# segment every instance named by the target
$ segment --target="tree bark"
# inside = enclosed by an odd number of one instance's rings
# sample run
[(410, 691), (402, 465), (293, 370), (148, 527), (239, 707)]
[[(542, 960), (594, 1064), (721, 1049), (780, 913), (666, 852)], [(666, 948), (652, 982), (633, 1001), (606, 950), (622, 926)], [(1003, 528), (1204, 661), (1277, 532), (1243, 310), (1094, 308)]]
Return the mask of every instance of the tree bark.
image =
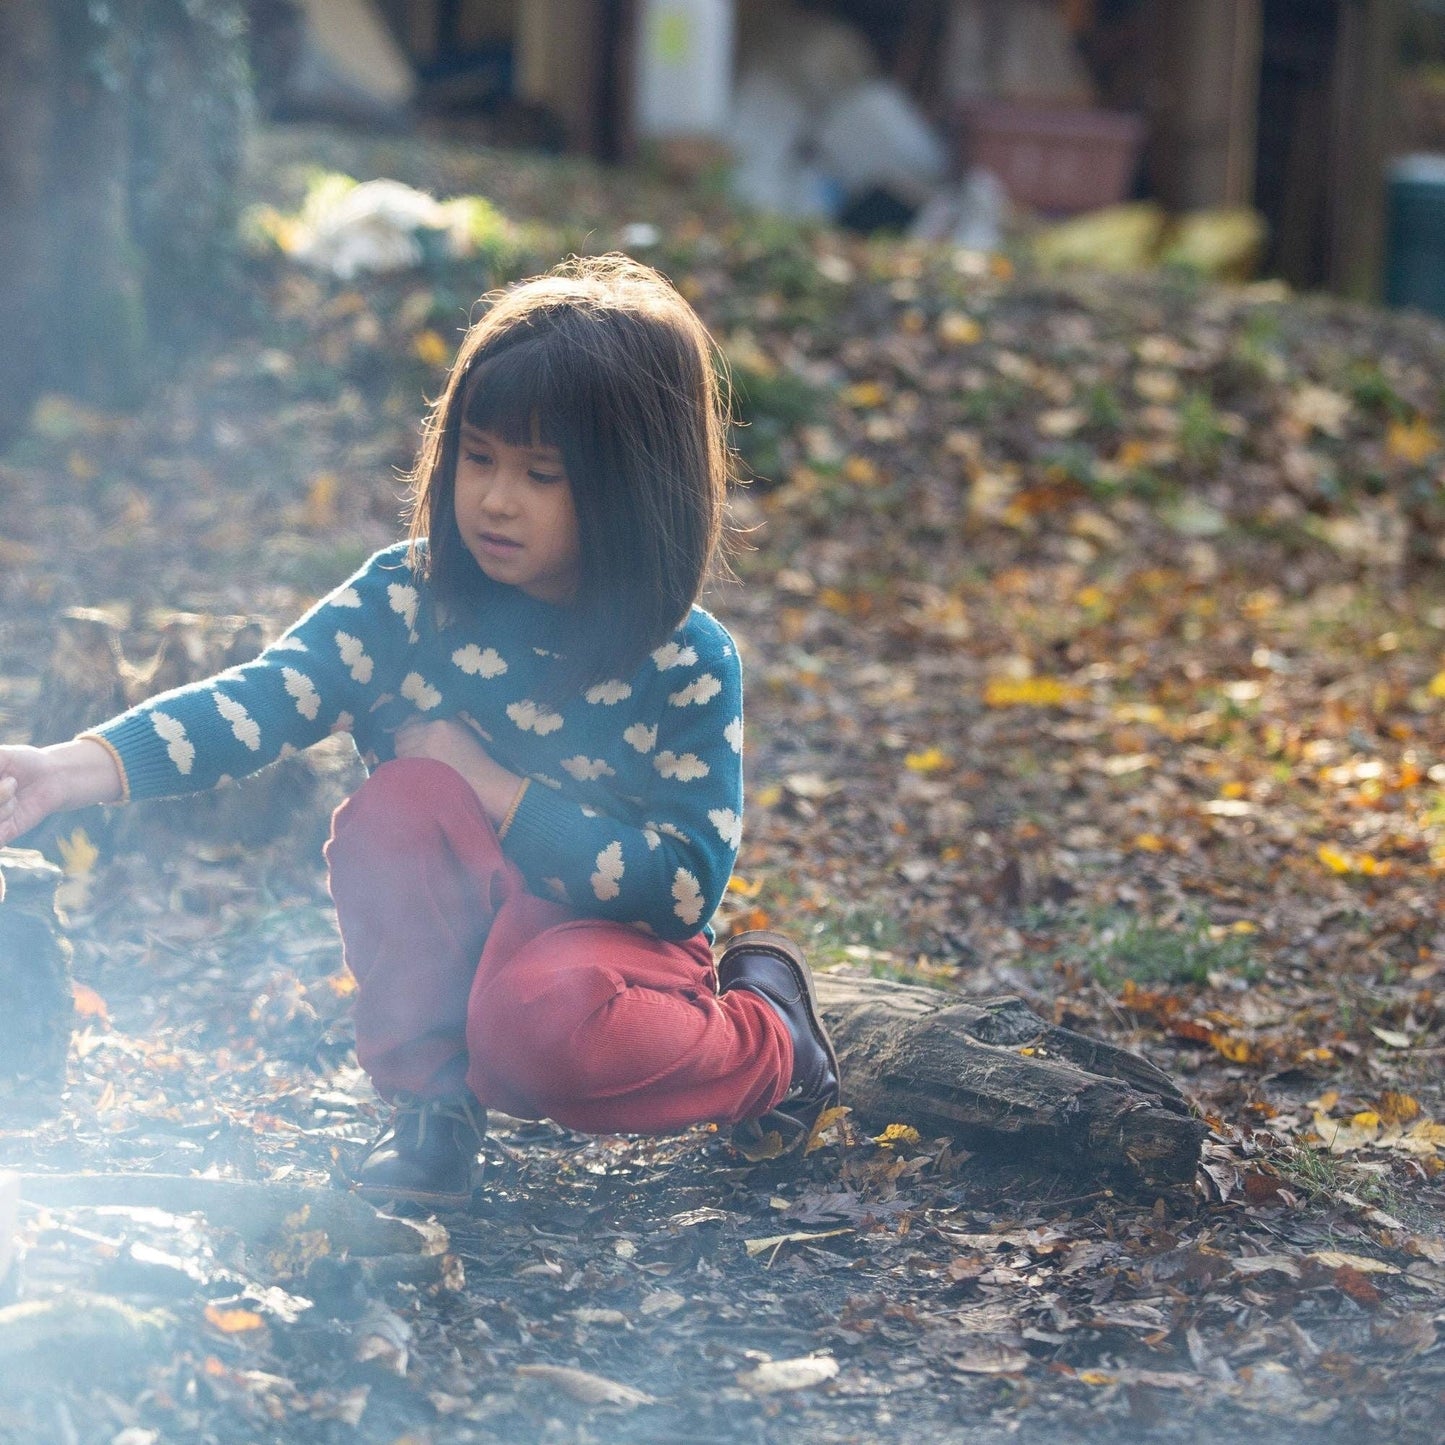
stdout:
[(0, 448), (21, 429), (38, 394), (52, 389), (110, 408), (138, 402), (156, 369), (157, 352), (185, 339), (200, 318), (215, 314), (217, 284), (233, 245), (236, 189), (249, 100), (241, 0), (0, 0)]
[(843, 1102), (869, 1124), (909, 1123), (928, 1136), (949, 1135), (971, 1149), (1048, 1158), (1067, 1174), (1112, 1180), (1134, 1191), (1164, 1190), (1188, 1184), (1194, 1178), (1205, 1128), (1169, 1077), (1137, 1055), (1047, 1023), (1014, 997), (970, 1001), (942, 991), (874, 980), (823, 975), (818, 978), (819, 999), (843, 1069)]

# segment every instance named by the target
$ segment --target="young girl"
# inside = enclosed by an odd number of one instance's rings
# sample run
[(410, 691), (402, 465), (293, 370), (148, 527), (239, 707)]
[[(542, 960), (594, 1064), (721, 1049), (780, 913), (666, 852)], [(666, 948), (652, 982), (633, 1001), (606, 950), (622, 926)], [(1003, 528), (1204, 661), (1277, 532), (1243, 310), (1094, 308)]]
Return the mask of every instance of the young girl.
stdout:
[(251, 663), (152, 699), (71, 742), (46, 748), (0, 747), (0, 846), (60, 809), (209, 789), (341, 730), (351, 734), (371, 774), (335, 814), (326, 854), (346, 961), (356, 979), (357, 1057), (395, 1113), (354, 1169), (354, 1187), (369, 1196), (447, 1206), (467, 1200), (489, 1107), (595, 1132), (665, 1132), (708, 1120), (799, 1140), (838, 1093), (838, 1068), (802, 954), (778, 934), (742, 934), (714, 966), (708, 924), (729, 879), (742, 830), (741, 677), (735, 644), (696, 599), (719, 542), (727, 469), (724, 408), (701, 321), (657, 272), (618, 256), (575, 261), (500, 295), (467, 335), (428, 425), (416, 470), (410, 540), (381, 551)]

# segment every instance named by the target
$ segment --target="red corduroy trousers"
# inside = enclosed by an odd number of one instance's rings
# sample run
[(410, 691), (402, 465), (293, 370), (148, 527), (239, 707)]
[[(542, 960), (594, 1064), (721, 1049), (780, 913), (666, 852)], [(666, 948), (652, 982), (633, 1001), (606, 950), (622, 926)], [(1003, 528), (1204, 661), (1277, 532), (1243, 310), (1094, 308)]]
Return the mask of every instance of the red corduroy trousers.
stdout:
[(622, 924), (583, 917), (529, 892), (469, 786), (450, 766), (424, 758), (386, 762), (335, 812), (326, 854), (347, 964), (357, 981), (355, 1020), (358, 1059), (383, 1097), (446, 1095), (468, 1087), (481, 1103), (522, 1119), (548, 1117), (568, 1127), (595, 1132), (665, 1133), (699, 1122), (733, 1123), (765, 1112), (785, 1095), (792, 1069), (792, 1042), (773, 1008), (746, 990), (718, 996), (711, 949), (701, 933), (684, 943), (666, 942)]

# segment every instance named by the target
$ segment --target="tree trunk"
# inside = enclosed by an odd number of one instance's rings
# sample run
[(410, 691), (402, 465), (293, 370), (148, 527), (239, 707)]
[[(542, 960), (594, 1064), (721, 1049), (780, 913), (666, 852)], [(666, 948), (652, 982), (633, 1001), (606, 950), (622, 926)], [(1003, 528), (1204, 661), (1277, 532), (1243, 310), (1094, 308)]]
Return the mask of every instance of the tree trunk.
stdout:
[(948, 1135), (973, 1149), (1048, 1157), (1063, 1171), (1085, 1177), (1108, 1177), (1133, 1190), (1162, 1190), (1187, 1184), (1194, 1178), (1205, 1128), (1169, 1077), (1137, 1055), (1049, 1024), (1012, 996), (972, 1001), (942, 991), (880, 981), (824, 975), (818, 979), (820, 1001), (842, 1065), (844, 1102), (863, 1120), (878, 1125), (905, 1121), (927, 1135)]
[(44, 208), (57, 70), (57, 39), (48, 7), (25, 0), (0, 0), (0, 445), (22, 425), (42, 383), (36, 363), (42, 340), (40, 296), (46, 287), (47, 233)]
[(23, 426), (36, 395), (54, 389), (109, 408), (136, 403), (155, 370), (156, 344), (184, 338), (200, 317), (214, 314), (218, 275), (223, 272), (234, 234), (235, 189), (249, 104), (241, 0), (0, 0), (0, 422), (0, 448)]

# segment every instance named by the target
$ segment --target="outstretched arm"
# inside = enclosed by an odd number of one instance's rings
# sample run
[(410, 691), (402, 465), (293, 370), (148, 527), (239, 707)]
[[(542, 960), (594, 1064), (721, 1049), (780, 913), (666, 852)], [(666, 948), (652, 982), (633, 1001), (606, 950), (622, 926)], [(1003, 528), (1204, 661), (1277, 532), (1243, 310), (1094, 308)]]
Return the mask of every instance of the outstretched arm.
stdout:
[(84, 738), (46, 747), (0, 746), (0, 846), (8, 845), (54, 813), (95, 804), (120, 801), (124, 792), (121, 776), (110, 752), (94, 739)]

